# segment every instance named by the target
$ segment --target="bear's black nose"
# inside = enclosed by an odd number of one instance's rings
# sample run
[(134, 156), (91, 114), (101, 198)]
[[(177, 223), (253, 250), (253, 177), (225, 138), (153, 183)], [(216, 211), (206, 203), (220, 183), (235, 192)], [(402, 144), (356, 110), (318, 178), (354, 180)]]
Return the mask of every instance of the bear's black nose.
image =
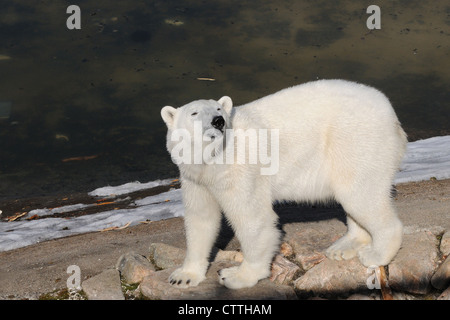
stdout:
[(224, 119), (222, 116), (217, 116), (213, 118), (211, 123), (213, 127), (219, 130), (222, 130), (225, 124), (225, 120)]

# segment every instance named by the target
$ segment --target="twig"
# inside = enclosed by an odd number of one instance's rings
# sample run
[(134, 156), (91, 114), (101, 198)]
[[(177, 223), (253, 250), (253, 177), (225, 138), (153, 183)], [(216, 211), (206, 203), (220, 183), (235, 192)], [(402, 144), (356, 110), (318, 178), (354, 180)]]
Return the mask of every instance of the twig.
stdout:
[(8, 222), (11, 222), (16, 220), (21, 217), (22, 217), (28, 213), (29, 212), (24, 212), (22, 213), (18, 213), (13, 216), (7, 218)]
[(100, 155), (92, 155), (90, 156), (84, 156), (74, 157), (62, 159), (62, 162), (79, 161), (89, 160), (97, 158)]
[(97, 206), (106, 205), (117, 203), (114, 201), (110, 201), (108, 202), (101, 202), (96, 204)]
[(383, 300), (394, 300), (392, 293), (392, 292), (389, 286), (387, 277), (386, 275), (384, 266), (379, 266), (375, 271), (376, 276), (381, 289), (382, 297)]
[(100, 230), (100, 232), (115, 230), (121, 230), (127, 228), (131, 223), (131, 221), (124, 225), (125, 226), (119, 227), (115, 226), (107, 228)]

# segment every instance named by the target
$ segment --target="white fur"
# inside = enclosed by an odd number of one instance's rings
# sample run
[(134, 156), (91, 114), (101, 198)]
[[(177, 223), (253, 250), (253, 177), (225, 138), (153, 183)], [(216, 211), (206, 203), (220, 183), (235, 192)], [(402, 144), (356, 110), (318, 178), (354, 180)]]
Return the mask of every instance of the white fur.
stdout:
[(279, 247), (280, 233), (276, 226), (277, 216), (272, 208), (272, 203), (277, 200), (309, 201), (324, 201), (334, 199), (341, 203), (348, 215), (348, 232), (327, 250), (328, 257), (338, 260), (351, 258), (358, 255), (361, 262), (368, 267), (388, 264), (396, 254), (402, 242), (402, 224), (397, 216), (390, 197), (390, 191), (395, 173), (399, 166), (406, 148), (406, 137), (388, 100), (380, 91), (361, 84), (339, 80), (322, 80), (288, 88), (234, 109), (230, 97), (224, 97), (218, 101), (210, 100), (195, 101), (177, 109), (170, 107), (163, 108), (161, 114), (168, 127), (168, 139), (167, 146), (170, 153), (175, 144), (169, 140), (174, 129), (184, 128), (191, 131), (194, 110), (208, 129), (213, 116), (222, 115), (226, 121), (226, 128), (245, 129), (253, 128), (279, 129), (279, 169), (276, 175), (260, 175), (260, 165), (240, 164), (179, 164), (185, 208), (185, 221), (187, 241), (187, 254), (183, 266), (170, 276), (171, 283), (180, 287), (195, 286), (204, 279), (210, 252), (219, 230), (221, 210), (228, 220), (241, 244), (244, 260), (241, 266), (222, 270), (218, 281), (230, 288), (252, 287), (257, 281), (270, 275), (271, 262)]

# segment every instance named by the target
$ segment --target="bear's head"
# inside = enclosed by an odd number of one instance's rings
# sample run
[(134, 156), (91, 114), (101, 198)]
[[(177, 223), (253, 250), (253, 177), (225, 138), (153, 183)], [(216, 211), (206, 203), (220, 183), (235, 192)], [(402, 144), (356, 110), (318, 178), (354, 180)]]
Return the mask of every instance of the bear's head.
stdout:
[[(231, 115), (233, 104), (230, 97), (224, 96), (217, 101), (213, 100), (197, 100), (178, 108), (166, 106), (161, 111), (161, 115), (168, 128), (167, 143), (167, 148), (171, 155), (174, 162), (178, 164), (182, 163), (197, 164), (209, 161), (204, 158), (207, 153), (208, 158), (213, 157), (223, 149), (223, 143), (226, 129), (231, 128)], [(199, 162), (200, 157), (203, 161)]]

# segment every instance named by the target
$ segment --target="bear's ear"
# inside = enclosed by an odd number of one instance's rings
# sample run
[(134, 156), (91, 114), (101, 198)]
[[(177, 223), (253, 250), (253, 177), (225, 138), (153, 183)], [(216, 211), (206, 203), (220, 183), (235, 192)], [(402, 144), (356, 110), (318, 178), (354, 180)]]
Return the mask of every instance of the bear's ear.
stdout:
[(218, 103), (222, 105), (222, 106), (228, 115), (229, 114), (231, 113), (232, 106), (233, 108), (233, 103), (231, 98), (227, 96), (224, 96), (218, 100)]
[(177, 111), (178, 110), (170, 106), (166, 106), (161, 109), (161, 114), (162, 118), (166, 124), (169, 129), (171, 129), (173, 125), (174, 119), (174, 117)]

